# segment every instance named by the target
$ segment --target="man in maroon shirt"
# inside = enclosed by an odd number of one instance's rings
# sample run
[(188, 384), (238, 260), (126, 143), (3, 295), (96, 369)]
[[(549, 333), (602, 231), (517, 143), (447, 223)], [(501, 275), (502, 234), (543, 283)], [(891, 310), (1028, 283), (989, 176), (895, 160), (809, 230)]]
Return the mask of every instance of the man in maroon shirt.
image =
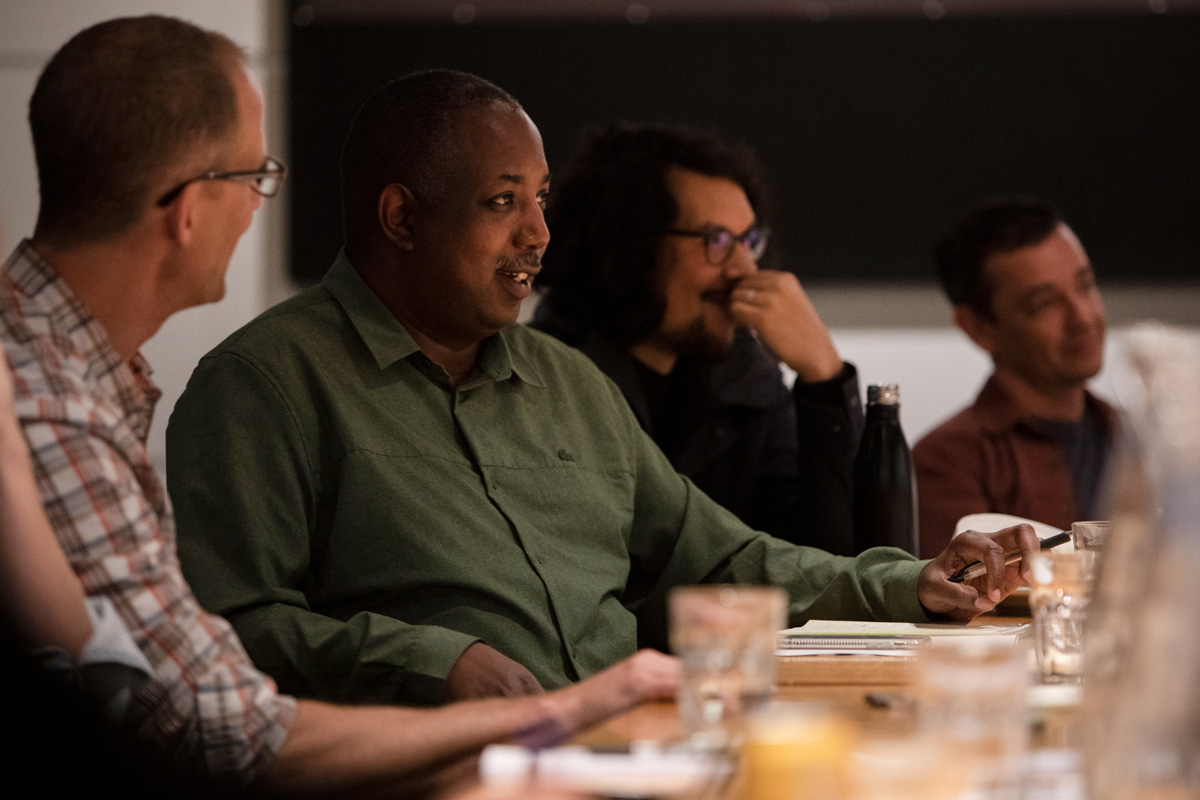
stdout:
[(1084, 388), (1101, 369), (1106, 326), (1104, 308), (1087, 253), (1056, 209), (1044, 201), (1021, 198), (997, 198), (966, 214), (936, 248), (935, 259), (942, 286), (953, 304), (955, 323), (992, 358), (994, 370), (975, 402), (923, 438), (913, 450), (918, 479), (921, 555), (940, 553), (954, 533), (956, 521), (969, 513), (988, 512), (1012, 513), (1064, 528), (1095, 515), (1101, 472), (1114, 432), (1114, 410)]

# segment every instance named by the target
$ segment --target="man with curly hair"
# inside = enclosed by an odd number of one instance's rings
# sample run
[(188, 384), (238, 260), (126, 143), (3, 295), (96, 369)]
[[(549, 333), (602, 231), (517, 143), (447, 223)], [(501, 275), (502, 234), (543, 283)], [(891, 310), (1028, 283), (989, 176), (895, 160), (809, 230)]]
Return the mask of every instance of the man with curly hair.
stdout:
[[(838, 554), (854, 555), (850, 474), (862, 421), (856, 369), (840, 358), (822, 321), (794, 273), (772, 269), (766, 190), (761, 168), (749, 148), (731, 145), (711, 134), (682, 127), (618, 124), (592, 136), (558, 180), (546, 215), (552, 236), (540, 282), (549, 288), (533, 324), (585, 352), (620, 388), (641, 424), (680, 472), (749, 525), (795, 543), (814, 545)], [(780, 360), (798, 375), (790, 390), (781, 378)]]

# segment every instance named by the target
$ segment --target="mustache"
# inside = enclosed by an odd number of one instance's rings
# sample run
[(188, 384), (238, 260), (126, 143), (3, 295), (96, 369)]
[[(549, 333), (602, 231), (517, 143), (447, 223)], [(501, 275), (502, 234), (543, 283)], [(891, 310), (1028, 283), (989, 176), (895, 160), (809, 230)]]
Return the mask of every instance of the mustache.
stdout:
[(540, 270), (541, 266), (541, 260), (539, 255), (533, 253), (513, 258), (504, 255), (497, 258), (498, 269), (505, 271), (526, 271), (532, 269)]
[(707, 290), (701, 293), (701, 298), (706, 301), (715, 302), (725, 306), (729, 305), (732, 293), (737, 283), (730, 283), (725, 285)]

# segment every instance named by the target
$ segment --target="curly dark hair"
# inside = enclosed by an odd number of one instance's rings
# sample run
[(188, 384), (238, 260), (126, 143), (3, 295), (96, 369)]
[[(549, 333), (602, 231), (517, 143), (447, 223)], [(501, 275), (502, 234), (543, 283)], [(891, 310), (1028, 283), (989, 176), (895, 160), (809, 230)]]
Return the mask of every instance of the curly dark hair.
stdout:
[(962, 216), (935, 248), (933, 255), (939, 279), (946, 295), (955, 306), (965, 305), (990, 319), (993, 287), (984, 269), (985, 262), (993, 255), (1010, 252), (1045, 241), (1064, 220), (1060, 212), (1053, 204), (1043, 200), (1029, 197), (1000, 196), (988, 199)]
[(561, 178), (556, 177), (546, 217), (551, 236), (538, 282), (550, 289), (544, 301), (556, 316), (601, 333), (623, 346), (643, 340), (659, 326), (666, 306), (662, 276), (657, 268), (657, 248), (663, 232), (675, 222), (679, 208), (666, 180), (670, 167), (679, 167), (708, 176), (732, 179), (746, 194), (762, 226), (767, 224), (767, 195), (762, 169), (750, 147), (726, 143), (713, 133), (677, 126), (618, 123), (604, 130), (590, 132), (582, 149), (574, 156)]

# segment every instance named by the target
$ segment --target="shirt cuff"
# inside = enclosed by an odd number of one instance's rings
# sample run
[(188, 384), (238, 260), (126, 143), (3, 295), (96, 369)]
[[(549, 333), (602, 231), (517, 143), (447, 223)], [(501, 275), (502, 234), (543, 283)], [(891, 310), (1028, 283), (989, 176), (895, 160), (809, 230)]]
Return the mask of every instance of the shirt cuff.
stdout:
[(920, 602), (918, 594), (918, 578), (921, 572), (928, 563), (928, 559), (900, 562), (895, 564), (892, 579), (888, 582), (885, 595), (887, 606), (896, 616), (897, 620), (917, 622), (930, 622), (934, 621)]
[[(463, 653), (470, 645), (482, 641), (480, 638), (445, 628), (430, 626), (422, 631), (421, 644), (413, 648), (405, 664), (406, 675), (402, 689), (405, 703), (416, 701), (430, 705), (439, 705), (445, 703), (445, 680)], [(412, 681), (414, 675), (424, 676), (423, 680)]]
[(825, 405), (838, 408), (851, 407), (861, 402), (858, 395), (859, 390), (856, 367), (848, 362), (843, 362), (841, 370), (833, 377), (825, 381), (805, 382), (798, 380), (794, 383), (793, 392), (796, 399), (812, 404)]
[(876, 621), (912, 622), (917, 623), (933, 621), (920, 602), (917, 591), (919, 575), (929, 561), (917, 560), (905, 551), (889, 547), (878, 547), (866, 550), (857, 557), (859, 561), (868, 564), (867, 571), (871, 578), (870, 585), (879, 587), (879, 593), (875, 594), (871, 604)]

